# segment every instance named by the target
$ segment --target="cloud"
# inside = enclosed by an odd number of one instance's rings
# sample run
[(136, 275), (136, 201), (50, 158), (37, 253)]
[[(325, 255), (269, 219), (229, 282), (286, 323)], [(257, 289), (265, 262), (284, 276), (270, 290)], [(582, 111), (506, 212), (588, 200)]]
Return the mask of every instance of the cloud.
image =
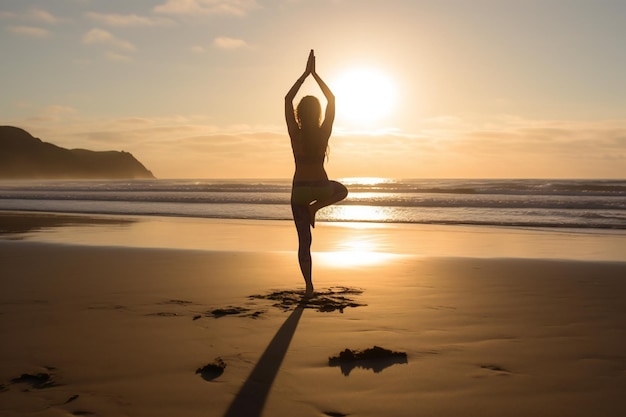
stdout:
[(106, 53), (106, 58), (112, 61), (122, 61), (126, 62), (132, 60), (132, 57), (122, 54), (110, 51)]
[(18, 126), (25, 125), (35, 125), (38, 130), (43, 126), (51, 127), (58, 123), (64, 123), (69, 121), (73, 122), (75, 121), (74, 117), (78, 114), (77, 110), (73, 107), (61, 104), (54, 104), (41, 107), (32, 104), (32, 103), (21, 101), (23, 102), (16, 103), (16, 107), (22, 109), (26, 109), (34, 112), (34, 114), (26, 119), (19, 121), (11, 121), (5, 124), (10, 124)]
[(70, 106), (59, 104), (55, 104), (53, 105), (49, 105), (41, 109), (39, 115), (35, 117), (38, 121), (45, 123), (56, 123), (63, 122), (67, 121), (77, 115), (77, 110)]
[(61, 20), (50, 13), (42, 9), (32, 9), (27, 12), (26, 16), (31, 20), (49, 24), (58, 24)]
[[(533, 120), (510, 117), (490, 120), (485, 123), (459, 118), (442, 118), (423, 121), (424, 130), (405, 132), (391, 129), (374, 132), (335, 131), (331, 139), (328, 166), (334, 177), (370, 176), (415, 178), (420, 177), (543, 177), (547, 178), (568, 177), (624, 178), (626, 163), (626, 120), (601, 121)], [(286, 178), (293, 174), (293, 161), (285, 128), (282, 124), (274, 126), (214, 126), (207, 115), (160, 117), (128, 117), (117, 119), (86, 119), (71, 107), (55, 105), (37, 111), (40, 117), (20, 120), (2, 120), (0, 114), (0, 123), (20, 126), (47, 141), (69, 148), (84, 148), (98, 150), (125, 150), (131, 152), (160, 178), (259, 177)]]
[(486, 127), (459, 131), (447, 140), (438, 140), (439, 151), (435, 155), (445, 155), (450, 166), (455, 166), (459, 172), (471, 172), (473, 176), (496, 177), (579, 177), (611, 178), (623, 177), (626, 164), (626, 150), (622, 139), (626, 137), (626, 121), (536, 121), (517, 119), (512, 119), (507, 123), (503, 121), (491, 123)]
[(112, 46), (119, 49), (128, 51), (132, 51), (136, 49), (133, 44), (129, 42), (116, 37), (109, 32), (98, 28), (94, 28), (88, 32), (83, 35), (82, 40), (82, 44), (102, 44)]
[(140, 16), (133, 14), (124, 15), (122, 14), (108, 14), (93, 12), (89, 12), (85, 15), (91, 19), (106, 25), (118, 27), (142, 27), (165, 26), (169, 26), (174, 24), (174, 21), (168, 18), (149, 16)]
[(34, 38), (45, 38), (50, 35), (50, 31), (42, 28), (29, 26), (10, 26), (5, 29), (12, 33), (20, 36), (24, 36)]
[(194, 53), (199, 54), (206, 52), (206, 48), (201, 45), (194, 45), (190, 47), (189, 46), (189, 50)]
[(13, 19), (17, 17), (17, 16), (15, 13), (7, 11), (4, 11), (0, 10), (0, 19)]
[(626, 120), (600, 121), (536, 120), (508, 117), (499, 119), (493, 119), (486, 123), (457, 118), (441, 118), (423, 122), (423, 128), (411, 134), (388, 132), (375, 136), (337, 130), (331, 141), (331, 159), (333, 172), (340, 176), (368, 175), (400, 177), (588, 177), (623, 178), (626, 164)]
[[(245, 40), (221, 36), (213, 39), (211, 43), (212, 47), (224, 50), (231, 50), (245, 48), (249, 47)], [(193, 45), (187, 48), (189, 51), (196, 54), (203, 54), (207, 52), (207, 47), (197, 44), (198, 45)]]
[(153, 8), (154, 12), (159, 13), (177, 15), (224, 15), (245, 16), (252, 10), (259, 8), (256, 0), (168, 0), (164, 3)]
[(48, 24), (55, 24), (60, 23), (62, 19), (58, 18), (49, 12), (45, 10), (36, 8), (32, 8), (24, 12), (17, 13), (6, 11), (0, 10), (0, 19), (9, 19), (25, 21), (31, 21)]
[(162, 178), (188, 178), (239, 177), (288, 177), (292, 172), (292, 156), (284, 128), (245, 126), (220, 127), (210, 124), (206, 116), (175, 116), (171, 117), (128, 117), (117, 119), (76, 119), (67, 124), (60, 120), (54, 124), (48, 119), (36, 118), (12, 124), (20, 126), (42, 139), (67, 148), (80, 148), (96, 150), (124, 150), (130, 152), (158, 176)]
[(76, 109), (70, 106), (62, 105), (57, 105), (51, 105), (45, 108), (44, 110), (47, 114), (56, 116), (58, 115), (65, 114), (69, 114), (76, 113)]
[(218, 37), (213, 40), (212, 44), (216, 47), (222, 49), (234, 49), (243, 48), (248, 46), (244, 40), (240, 39), (233, 38), (227, 37)]

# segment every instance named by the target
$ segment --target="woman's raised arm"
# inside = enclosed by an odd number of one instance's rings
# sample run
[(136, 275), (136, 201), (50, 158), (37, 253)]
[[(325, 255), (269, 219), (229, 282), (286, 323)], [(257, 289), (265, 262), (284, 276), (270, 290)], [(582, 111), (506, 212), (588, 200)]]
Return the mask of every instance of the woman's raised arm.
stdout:
[(331, 90), (321, 78), (314, 70), (312, 73), (312, 75), (318, 84), (324, 95), (327, 101), (327, 103), (324, 120), (321, 127), (325, 131), (329, 137), (330, 135), (334, 121), (335, 115), (335, 97)]
[(304, 72), (296, 81), (285, 96), (285, 118), (289, 134), (291, 135), (299, 130), (299, 127), (296, 120), (293, 104), (293, 100), (307, 76), (313, 72), (315, 67), (315, 60), (313, 50), (311, 50), (307, 62), (306, 68)]

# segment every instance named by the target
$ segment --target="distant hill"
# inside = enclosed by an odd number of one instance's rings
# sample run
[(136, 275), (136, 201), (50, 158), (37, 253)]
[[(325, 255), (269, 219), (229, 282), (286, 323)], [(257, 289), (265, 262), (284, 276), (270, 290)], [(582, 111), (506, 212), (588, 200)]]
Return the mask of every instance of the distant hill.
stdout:
[(98, 152), (81, 149), (67, 149), (42, 141), (20, 128), (9, 126), (0, 126), (0, 179), (39, 179), (50, 178), (99, 179), (154, 178), (153, 174), (148, 170), (128, 152), (111, 151)]

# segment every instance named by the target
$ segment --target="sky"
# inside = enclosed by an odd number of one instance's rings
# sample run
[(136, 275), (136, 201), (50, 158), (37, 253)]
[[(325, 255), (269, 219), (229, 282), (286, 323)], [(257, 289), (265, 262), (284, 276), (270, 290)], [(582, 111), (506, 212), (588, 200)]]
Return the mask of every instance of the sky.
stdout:
[[(65, 148), (129, 151), (159, 178), (291, 178), (294, 166), (284, 120), (284, 95), (304, 70), (310, 48), (315, 50), (317, 71), (336, 95), (337, 111), (327, 168), (330, 177), (461, 178), (626, 178), (626, 3), (620, 0), (73, 0), (0, 0), (0, 124), (20, 127), (39, 138)], [(323, 95), (309, 78), (296, 100), (304, 94)]]

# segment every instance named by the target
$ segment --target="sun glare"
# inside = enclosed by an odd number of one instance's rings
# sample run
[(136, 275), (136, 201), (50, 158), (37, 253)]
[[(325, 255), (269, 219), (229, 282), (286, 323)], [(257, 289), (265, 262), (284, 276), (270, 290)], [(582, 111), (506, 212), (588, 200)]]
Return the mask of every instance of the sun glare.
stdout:
[(350, 267), (379, 264), (388, 262), (398, 256), (394, 254), (381, 252), (375, 239), (364, 237), (353, 236), (353, 237), (345, 239), (339, 243), (339, 250), (328, 252), (319, 252), (315, 254), (317, 260), (333, 266)]
[(342, 73), (333, 81), (332, 86), (336, 99), (337, 116), (339, 120), (359, 124), (371, 124), (371, 122), (379, 122), (392, 113), (396, 99), (395, 87), (390, 77), (377, 70), (369, 68), (357, 68)]

